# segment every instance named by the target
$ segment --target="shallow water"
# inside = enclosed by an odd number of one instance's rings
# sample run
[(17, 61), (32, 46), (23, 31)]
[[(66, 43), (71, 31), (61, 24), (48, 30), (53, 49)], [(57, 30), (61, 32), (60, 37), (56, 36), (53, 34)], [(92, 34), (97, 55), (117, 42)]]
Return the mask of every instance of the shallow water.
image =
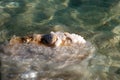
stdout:
[[(51, 31), (65, 31), (79, 34), (89, 41), (96, 47), (96, 51), (95, 55), (89, 63), (88, 68), (89, 68), (89, 72), (88, 72), (84, 69), (86, 76), (81, 78), (82, 75), (80, 75), (79, 70), (83, 70), (78, 68), (80, 67), (76, 65), (76, 69), (72, 72), (72, 71), (64, 73), (62, 73), (62, 71), (51, 72), (51, 74), (56, 74), (56, 72), (60, 72), (55, 76), (54, 76), (53, 80), (63, 80), (61, 79), (70, 80), (75, 80), (76, 78), (70, 76), (76, 76), (78, 80), (78, 79), (83, 80), (119, 80), (120, 78), (120, 9), (120, 1), (118, 0), (14, 0), (0, 0), (0, 43), (6, 42), (6, 41), (10, 39), (11, 36), (15, 35), (22, 36), (27, 34), (38, 33), (48, 33)], [(47, 77), (51, 77), (50, 73), (48, 73)], [(48, 79), (44, 77), (43, 80), (50, 80)], [(2, 65), (1, 70), (5, 67), (3, 66)], [(18, 80), (17, 75), (15, 80)], [(13, 65), (11, 64), (11, 66), (15, 66)]]

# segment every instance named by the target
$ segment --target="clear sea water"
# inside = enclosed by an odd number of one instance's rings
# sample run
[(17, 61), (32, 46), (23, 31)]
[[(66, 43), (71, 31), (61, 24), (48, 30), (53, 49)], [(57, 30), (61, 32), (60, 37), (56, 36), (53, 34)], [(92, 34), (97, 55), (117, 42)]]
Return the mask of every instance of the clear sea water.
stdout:
[(87, 40), (91, 42), (96, 47), (97, 53), (96, 51), (96, 55), (94, 58), (91, 62), (90, 68), (93, 73), (96, 73), (97, 78), (93, 77), (92, 76), (90, 80), (120, 80), (120, 0), (0, 0), (0, 43), (2, 43), (9, 39), (14, 35), (21, 36), (34, 33), (48, 33), (51, 31), (63, 31), (67, 32), (80, 34), (82, 36)]

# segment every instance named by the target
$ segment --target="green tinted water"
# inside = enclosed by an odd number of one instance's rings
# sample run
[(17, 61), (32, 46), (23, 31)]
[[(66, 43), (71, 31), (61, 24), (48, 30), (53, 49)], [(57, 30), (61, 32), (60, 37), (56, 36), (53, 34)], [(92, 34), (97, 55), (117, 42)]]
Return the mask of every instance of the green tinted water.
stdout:
[(11, 37), (11, 36), (16, 35), (20, 36), (33, 33), (47, 33), (51, 31), (64, 31), (76, 33), (82, 35), (86, 39), (92, 42), (96, 47), (97, 51), (96, 55), (91, 62), (91, 64), (89, 67), (91, 71), (92, 72), (96, 74), (96, 76), (92, 75), (90, 80), (119, 80), (120, 78), (120, 9), (120, 0), (0, 0), (0, 41), (1, 43), (5, 41)]

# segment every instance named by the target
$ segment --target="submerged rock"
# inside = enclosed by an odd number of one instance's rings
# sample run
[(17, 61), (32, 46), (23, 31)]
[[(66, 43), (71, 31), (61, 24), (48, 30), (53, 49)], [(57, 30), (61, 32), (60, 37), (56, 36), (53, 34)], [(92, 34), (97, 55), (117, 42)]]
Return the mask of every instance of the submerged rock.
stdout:
[(17, 2), (10, 2), (6, 4), (5, 7), (10, 8), (16, 8), (20, 7), (20, 4)]
[[(70, 80), (73, 80), (78, 78), (86, 79), (87, 73), (86, 73), (89, 60), (92, 58), (95, 51), (95, 49), (93, 45), (82, 37), (80, 35), (67, 33), (61, 32), (52, 32), (48, 34), (34, 34), (30, 36), (20, 37), (18, 37), (14, 36), (7, 45), (0, 46), (2, 51), (0, 53), (2, 65), (2, 79), (5, 80), (29, 80), (31, 79), (36, 80), (67, 80), (70, 78)], [(74, 73), (80, 75), (73, 75)], [(74, 76), (75, 77), (70, 77), (72, 76)], [(81, 75), (82, 77), (79, 76)]]
[(118, 34), (120, 35), (120, 25), (116, 26), (112, 31), (113, 33)]
[(9, 21), (11, 17), (10, 14), (4, 12), (0, 12), (0, 28), (2, 26)]

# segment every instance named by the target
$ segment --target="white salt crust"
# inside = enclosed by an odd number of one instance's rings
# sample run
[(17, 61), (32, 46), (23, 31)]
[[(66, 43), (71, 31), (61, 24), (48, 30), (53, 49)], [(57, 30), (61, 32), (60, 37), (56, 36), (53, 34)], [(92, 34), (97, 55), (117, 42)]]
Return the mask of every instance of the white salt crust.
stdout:
[(72, 42), (69, 44), (77, 44), (75, 43), (81, 44), (85, 44), (86, 42), (86, 41), (82, 36), (72, 33), (72, 34), (65, 32), (66, 33), (60, 32), (51, 32), (51, 34), (56, 36), (57, 38), (56, 43), (55, 41), (55, 46), (60, 46), (64, 40), (66, 42), (68, 41), (65, 39), (69, 38)]

